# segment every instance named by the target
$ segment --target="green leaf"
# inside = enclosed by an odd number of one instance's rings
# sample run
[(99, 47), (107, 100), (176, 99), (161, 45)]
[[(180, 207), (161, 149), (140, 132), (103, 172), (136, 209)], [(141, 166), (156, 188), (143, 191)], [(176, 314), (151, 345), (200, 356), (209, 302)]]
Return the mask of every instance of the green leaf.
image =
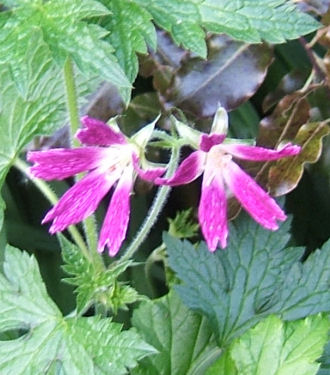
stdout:
[[(270, 316), (267, 320), (260, 323), (240, 338), (235, 344), (231, 350), (232, 355), (238, 368), (239, 374), (256, 374), (264, 372), (268, 374), (289, 375), (295, 373), (303, 375), (311, 375), (316, 374), (319, 364), (314, 363), (322, 353), (328, 335), (329, 323), (327, 318), (323, 318), (319, 316), (309, 317), (304, 320), (295, 321), (284, 324), (280, 319), (274, 316)], [(254, 358), (258, 358), (257, 363)]]
[(0, 341), (0, 372), (4, 375), (44, 375), (48, 374), (79, 375), (84, 374), (95, 375), (126, 374), (126, 369), (136, 366), (136, 361), (154, 352), (153, 348), (147, 344), (133, 331), (121, 331), (121, 326), (110, 319), (102, 319), (98, 317), (81, 318), (75, 317), (64, 317), (50, 298), (42, 281), (37, 263), (34, 257), (8, 246), (5, 251), (4, 274), (0, 274), (0, 330), (4, 332), (16, 329), (22, 329), (27, 332), (20, 338), (7, 341)]
[(230, 363), (236, 367), (230, 371), (225, 372), (226, 375), (260, 375), (264, 374), (275, 375), (290, 375), (294, 374), (305, 375), (314, 375), (318, 372), (319, 364), (315, 362), (321, 354), (328, 336), (329, 324), (328, 318), (319, 316), (315, 316), (309, 317), (304, 320), (283, 323), (277, 316), (269, 316), (269, 317), (247, 332), (232, 344), (229, 351), (222, 357), (208, 370), (207, 375), (216, 374), (222, 374), (221, 370), (225, 368), (224, 364), (228, 362), (228, 357), (232, 357)]
[(174, 237), (179, 238), (190, 238), (196, 236), (198, 231), (199, 225), (193, 220), (192, 215), (192, 208), (183, 211), (179, 211), (176, 215), (174, 219), (168, 219), (169, 224), (169, 228), (168, 232)]
[(328, 375), (330, 371), (330, 339), (324, 349), (324, 351), (320, 359), (318, 360), (321, 362), (321, 366), (317, 375)]
[(237, 371), (237, 369), (234, 361), (232, 358), (229, 350), (225, 350), (221, 355), (220, 359), (218, 360), (212, 365), (208, 368), (205, 374), (206, 375), (240, 375)]
[(200, 6), (200, 10), (203, 26), (209, 31), (216, 33), (224, 33), (236, 39), (252, 43), (257, 43), (263, 40), (273, 43), (283, 43), (285, 40), (294, 39), (311, 32), (320, 27), (320, 24), (310, 16), (297, 10), (292, 1), (282, 0), (248, 0), (226, 1), (204, 0)]
[(147, 302), (141, 305), (138, 309), (134, 311), (132, 321), (133, 325), (147, 342), (157, 349), (159, 353), (144, 359), (137, 368), (133, 370), (133, 374), (138, 375), (156, 375), (160, 374), (165, 375), (179, 375), (183, 374), (190, 375), (204, 374), (205, 370), (220, 354), (221, 350), (216, 345), (212, 332), (203, 318), (189, 310), (182, 303), (176, 294), (172, 290), (169, 294), (157, 300)]
[(60, 20), (64, 16), (70, 15), (75, 19), (82, 19), (101, 16), (107, 15), (109, 12), (99, 1), (89, 0), (80, 1), (76, 0), (70, 1), (66, 0), (62, 1), (56, 1), (52, 0), (52, 4), (47, 4), (46, 7), (52, 15), (52, 18)]
[[(274, 295), (271, 302), (272, 306), (269, 310), (282, 315), (285, 320), (296, 320), (314, 314), (321, 312), (330, 312), (329, 290), (330, 274), (330, 240), (323, 245), (321, 249), (313, 252), (303, 263), (299, 261), (295, 262), (291, 262), (291, 267), (281, 274), (283, 282)], [(287, 248), (285, 252), (294, 251), (292, 248)]]
[(47, 56), (47, 47), (42, 42), (37, 33), (35, 39), (31, 41), (30, 59), (27, 66), (30, 73), (27, 81), (28, 83), (26, 90), (28, 94), (26, 100), (20, 95), (15, 84), (12, 79), (11, 71), (0, 65), (0, 84), (1, 88), (0, 101), (0, 186), (9, 167), (23, 147), (37, 134), (49, 134), (58, 127), (64, 123), (65, 102), (62, 82), (58, 78), (59, 70), (52, 65), (50, 60)]
[[(65, 125), (66, 119), (66, 100), (65, 96), (64, 83), (60, 78), (62, 74), (61, 70), (53, 64), (48, 53), (48, 48), (42, 40), (40, 33), (36, 32), (30, 40), (28, 45), (29, 51), (29, 59), (25, 62), (27, 75), (26, 86), (26, 98), (22, 97), (15, 83), (12, 78), (12, 71), (8, 66), (0, 65), (0, 85), (1, 89), (0, 98), (0, 188), (8, 171), (8, 170), (24, 147), (37, 135), (49, 135), (59, 128)], [(77, 76), (77, 92), (81, 96), (80, 101), (88, 93), (99, 80), (97, 78), (93, 84), (91, 84), (80, 76)], [(0, 204), (0, 212), (3, 207)]]
[(120, 309), (127, 309), (127, 305), (146, 298), (138, 294), (136, 290), (122, 282), (117, 280), (120, 275), (129, 267), (135, 264), (131, 261), (120, 262), (113, 263), (108, 270), (97, 270), (82, 254), (79, 248), (66, 239), (64, 236), (60, 235), (59, 238), (62, 250), (62, 255), (65, 262), (63, 270), (72, 276), (63, 280), (68, 283), (77, 286), (76, 292), (77, 294), (77, 308), (78, 312), (84, 312), (91, 304), (101, 304), (107, 309), (111, 309), (115, 314)]
[(169, 256), (169, 264), (183, 284), (176, 287), (182, 299), (187, 306), (207, 316), (216, 334), (220, 345), (226, 345), (269, 314), (281, 314), (284, 319), (293, 320), (324, 311), (330, 311), (330, 292), (328, 287), (330, 279), (330, 241), (325, 244), (321, 250), (314, 253), (303, 263), (300, 262), (304, 248), (284, 248), (288, 240), (289, 222), (284, 223), (277, 232), (266, 231), (245, 215), (241, 215), (231, 227), (229, 244), (225, 251), (209, 252), (206, 246), (203, 242), (196, 248), (187, 241), (181, 241), (165, 235), (164, 239)]
[(199, 56), (205, 58), (207, 53), (205, 39), (205, 34), (201, 26), (201, 18), (198, 6), (204, 0), (134, 0), (147, 10), (152, 16), (157, 25), (170, 33), (174, 41), (185, 48), (190, 50)]
[(135, 0), (142, 6), (151, 13), (157, 25), (169, 32), (176, 43), (204, 58), (206, 57), (206, 48), (202, 26), (208, 31), (220, 34), (224, 33), (236, 39), (250, 43), (257, 43), (263, 40), (274, 43), (281, 43), (286, 40), (293, 39), (316, 30), (321, 25), (310, 16), (297, 10), (292, 1), (282, 0), (239, 0), (235, 1), (195, 0), (173, 0), (169, 1), (163, 0)]
[(100, 0), (111, 12), (111, 16), (104, 16), (100, 24), (105, 28), (111, 32), (107, 38), (115, 50), (115, 54), (122, 68), (131, 82), (135, 81), (138, 71), (138, 62), (136, 53), (147, 54), (147, 45), (156, 50), (156, 31), (151, 21), (152, 17), (146, 10), (130, 0)]
[(0, 33), (0, 54), (5, 57), (2, 62), (10, 65), (16, 82), (22, 93), (26, 94), (25, 86), (27, 75), (26, 61), (30, 55), (29, 41), (35, 33), (39, 33), (48, 47), (48, 54), (62, 66), (67, 57), (71, 57), (76, 63), (80, 70), (88, 77), (98, 74), (118, 87), (127, 102), (129, 98), (130, 84), (125, 75), (116, 61), (111, 45), (103, 40), (108, 31), (95, 24), (90, 24), (84, 21), (85, 18), (96, 17), (110, 13), (103, 5), (96, 1), (90, 0), (82, 2), (78, 0), (55, 0), (44, 3), (28, 2), (21, 6), (13, 9), (11, 13), (5, 12), (0, 15), (0, 22), (4, 23)]

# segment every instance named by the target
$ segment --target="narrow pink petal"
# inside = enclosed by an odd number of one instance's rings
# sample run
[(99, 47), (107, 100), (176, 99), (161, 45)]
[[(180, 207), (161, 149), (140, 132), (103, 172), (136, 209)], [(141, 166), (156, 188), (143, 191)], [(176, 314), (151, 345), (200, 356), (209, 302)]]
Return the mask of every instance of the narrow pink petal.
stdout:
[(49, 230), (52, 234), (59, 231), (62, 231), (70, 225), (75, 224), (83, 220), (94, 212), (102, 199), (111, 188), (112, 186), (118, 178), (118, 171), (110, 175), (108, 174), (102, 173), (98, 170), (95, 170), (87, 175), (64, 194), (59, 201), (46, 215), (42, 222), (43, 223), (53, 220), (53, 222)]
[(255, 161), (259, 161), (276, 160), (285, 157), (296, 155), (300, 152), (301, 148), (302, 147), (289, 143), (285, 145), (285, 146), (278, 150), (268, 149), (260, 147), (247, 145), (237, 144), (224, 144), (220, 147), (226, 152), (230, 153), (235, 157), (247, 160)]
[(221, 144), (224, 140), (226, 137), (226, 135), (224, 134), (209, 134), (211, 135), (206, 134), (202, 134), (201, 138), (200, 139), (200, 149), (205, 152), (207, 152), (215, 145)]
[(91, 146), (95, 145), (102, 146), (109, 146), (113, 144), (127, 144), (125, 137), (122, 133), (114, 131), (113, 129), (103, 122), (94, 118), (87, 116), (81, 117), (81, 121), (84, 127), (77, 132), (75, 136), (80, 142), (86, 145)]
[(44, 179), (44, 180), (63, 179), (67, 178), (81, 172), (90, 170), (98, 167), (107, 156), (106, 149), (98, 147), (82, 147), (84, 148), (68, 149), (55, 149), (44, 151), (29, 152), (27, 156), (27, 160), (35, 163), (35, 165), (30, 168), (31, 173), (36, 177)]
[(222, 248), (225, 248), (227, 244), (228, 229), (227, 222), (227, 200), (222, 175), (218, 174), (213, 177), (209, 175), (214, 173), (214, 170), (208, 170), (211, 168), (206, 168), (203, 179), (201, 196), (198, 215), (199, 215), (199, 221), (203, 235), (211, 252), (215, 251), (219, 243)]
[(128, 226), (130, 210), (130, 195), (133, 185), (133, 169), (130, 165), (125, 170), (119, 181), (111, 199), (103, 225), (100, 234), (98, 248), (99, 252), (103, 252), (106, 245), (108, 247), (110, 256), (115, 256), (119, 250), (125, 238)]
[(174, 186), (189, 183), (196, 179), (203, 173), (206, 155), (203, 151), (196, 151), (191, 154), (181, 163), (173, 176), (169, 178), (157, 178), (155, 181), (156, 184), (163, 185), (167, 185)]
[(158, 178), (165, 173), (166, 169), (166, 168), (161, 167), (144, 170), (137, 166), (135, 169), (137, 172), (140, 178), (144, 179), (145, 180), (153, 182), (154, 180)]
[(141, 178), (148, 181), (153, 181), (157, 178), (164, 174), (166, 170), (166, 168), (160, 167), (156, 168), (152, 168), (144, 170), (145, 169), (140, 168), (139, 163), (139, 159), (137, 155), (133, 153), (133, 162), (134, 168), (138, 174), (140, 178)]
[(247, 212), (252, 216), (254, 220), (267, 229), (274, 230), (279, 229), (276, 220), (282, 221), (286, 219), (286, 215), (273, 199), (247, 174), (236, 164), (232, 161), (229, 161), (223, 171), (223, 175), (226, 183)]

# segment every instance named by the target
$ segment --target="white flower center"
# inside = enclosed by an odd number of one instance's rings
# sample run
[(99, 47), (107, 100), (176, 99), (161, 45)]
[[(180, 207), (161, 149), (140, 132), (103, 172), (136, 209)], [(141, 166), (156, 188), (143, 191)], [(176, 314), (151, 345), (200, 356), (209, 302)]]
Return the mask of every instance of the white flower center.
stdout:
[(226, 167), (229, 161), (231, 161), (232, 157), (231, 155), (227, 153), (222, 149), (221, 145), (214, 145), (207, 154), (207, 164), (211, 167), (215, 169), (220, 169), (220, 170)]
[(221, 145), (214, 145), (207, 154), (205, 170), (204, 177), (204, 182), (209, 186), (217, 175), (218, 177), (222, 175), (223, 171), (231, 160), (232, 156), (224, 151), (221, 147)]
[(118, 174), (118, 179), (121, 174), (125, 168), (132, 164), (132, 155), (135, 149), (129, 144), (125, 144), (123, 145), (111, 145), (111, 147), (107, 147), (103, 149), (102, 159), (100, 163), (99, 168), (105, 173), (113, 175), (114, 173)]

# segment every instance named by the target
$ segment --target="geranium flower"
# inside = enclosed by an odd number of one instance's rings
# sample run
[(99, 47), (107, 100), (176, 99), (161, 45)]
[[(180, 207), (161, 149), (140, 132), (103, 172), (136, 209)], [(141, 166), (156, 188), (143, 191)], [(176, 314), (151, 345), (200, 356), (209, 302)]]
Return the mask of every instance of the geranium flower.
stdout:
[(198, 214), (201, 230), (211, 252), (215, 251), (219, 243), (222, 248), (226, 248), (228, 235), (227, 214), (227, 197), (233, 194), (247, 212), (251, 215), (254, 220), (267, 229), (274, 230), (278, 229), (277, 221), (282, 221), (286, 219), (286, 215), (273, 199), (246, 173), (234, 162), (233, 158), (255, 161), (264, 161), (275, 160), (300, 153), (300, 147), (289, 143), (277, 150), (268, 149), (239, 143), (239, 140), (232, 140), (226, 139), (228, 124), (228, 117), (226, 112), (223, 108), (219, 108), (215, 117), (210, 134), (200, 133), (181, 123), (177, 122), (177, 127), (180, 134), (194, 143), (198, 149), (187, 157), (179, 166), (172, 178), (156, 178), (155, 183), (174, 186), (190, 183), (204, 173), (203, 177)]
[(49, 230), (52, 234), (64, 230), (69, 226), (83, 220), (93, 213), (107, 193), (114, 187), (112, 196), (100, 233), (97, 251), (102, 252), (107, 245), (110, 257), (116, 255), (126, 235), (129, 220), (130, 206), (130, 195), (132, 191), (135, 178), (137, 174), (143, 179), (152, 181), (164, 173), (164, 168), (153, 168), (145, 170), (140, 168), (140, 164), (148, 165), (143, 156), (144, 148), (154, 128), (154, 123), (147, 126), (132, 137), (130, 141), (117, 128), (109, 126), (101, 121), (85, 116), (81, 120), (84, 127), (77, 132), (76, 137), (85, 146), (73, 149), (65, 149), (61, 148), (44, 151), (29, 152), (27, 158), (36, 164), (29, 169), (34, 176), (46, 180), (61, 180), (82, 172), (89, 172), (64, 194), (58, 202), (46, 215), (42, 223), (53, 221)]

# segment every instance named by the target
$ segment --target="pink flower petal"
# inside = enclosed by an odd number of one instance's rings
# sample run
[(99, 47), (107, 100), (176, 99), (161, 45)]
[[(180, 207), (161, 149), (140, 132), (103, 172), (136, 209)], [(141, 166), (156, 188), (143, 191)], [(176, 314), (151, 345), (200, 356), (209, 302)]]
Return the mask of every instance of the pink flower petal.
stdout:
[(302, 147), (289, 143), (285, 145), (285, 146), (278, 150), (268, 149), (260, 147), (238, 144), (224, 144), (220, 147), (226, 152), (230, 153), (235, 157), (247, 160), (255, 161), (259, 161), (276, 160), (284, 157), (296, 155), (300, 152), (301, 148)]
[(99, 147), (83, 147), (85, 148), (67, 149), (54, 149), (47, 151), (43, 151), (29, 152), (27, 156), (27, 160), (37, 163), (30, 168), (31, 173), (36, 177), (46, 180), (59, 179), (59, 180), (67, 178), (81, 172), (96, 168), (107, 156), (107, 150)]
[(200, 142), (200, 146), (199, 146), (202, 151), (207, 152), (214, 146), (222, 143), (226, 137), (226, 135), (224, 134), (213, 134), (209, 135), (205, 134), (202, 134), (201, 137)]
[(206, 155), (203, 151), (196, 151), (191, 154), (181, 163), (173, 176), (169, 178), (157, 178), (155, 181), (156, 184), (163, 185), (167, 185), (174, 186), (189, 183), (196, 179), (203, 173)]
[(247, 174), (236, 164), (232, 161), (229, 161), (223, 171), (223, 175), (226, 183), (247, 212), (252, 216), (254, 220), (267, 229), (274, 230), (279, 229), (276, 220), (283, 221), (286, 219), (286, 215), (273, 199)]
[(140, 178), (141, 178), (148, 181), (153, 181), (157, 178), (164, 174), (166, 170), (167, 169), (162, 167), (156, 168), (152, 168), (144, 170), (139, 166), (139, 159), (137, 155), (133, 153), (133, 162), (134, 168), (137, 172)]
[(80, 129), (75, 136), (80, 142), (86, 145), (91, 146), (95, 145), (102, 146), (109, 146), (115, 144), (126, 144), (127, 142), (124, 135), (122, 133), (114, 131), (113, 129), (103, 122), (99, 120), (92, 118), (88, 116), (81, 117), (81, 121), (85, 128)]
[(106, 245), (108, 247), (110, 256), (115, 256), (119, 250), (123, 241), (125, 238), (128, 226), (130, 210), (130, 195), (133, 185), (133, 168), (129, 165), (125, 170), (119, 181), (111, 199), (103, 225), (100, 234), (98, 249), (99, 252), (103, 252)]
[(102, 199), (111, 188), (119, 176), (119, 170), (110, 175), (98, 170), (95, 170), (87, 175), (64, 194), (59, 201), (46, 215), (42, 222), (43, 223), (53, 220), (53, 222), (49, 230), (52, 234), (65, 229), (70, 225), (75, 224), (83, 220), (94, 212)]
[(198, 213), (201, 229), (210, 251), (215, 251), (219, 243), (222, 248), (225, 248), (227, 244), (228, 229), (227, 222), (227, 201), (223, 179), (221, 174), (214, 175), (212, 179), (211, 174), (215, 174), (210, 164), (209, 168), (207, 167), (203, 177), (202, 190)]
[(135, 169), (137, 172), (140, 178), (144, 179), (145, 180), (153, 182), (154, 180), (158, 178), (165, 173), (166, 169), (167, 168), (162, 168), (162, 167), (144, 170), (139, 167), (135, 167)]

